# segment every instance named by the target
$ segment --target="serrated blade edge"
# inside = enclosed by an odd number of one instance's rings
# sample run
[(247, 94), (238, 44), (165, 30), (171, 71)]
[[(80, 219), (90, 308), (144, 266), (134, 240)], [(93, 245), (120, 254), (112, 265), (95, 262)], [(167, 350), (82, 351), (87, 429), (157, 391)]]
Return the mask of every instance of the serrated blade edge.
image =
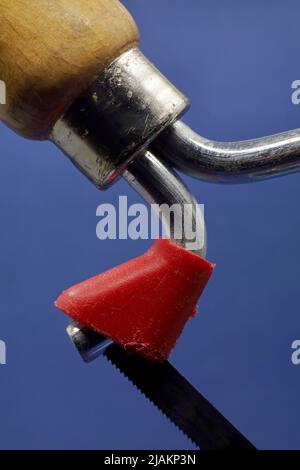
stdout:
[(161, 364), (154, 364), (140, 356), (134, 354), (130, 354), (118, 345), (114, 344), (107, 348), (104, 354), (111, 363), (116, 367), (174, 424), (201, 450), (255, 450), (253, 444), (247, 439), (201, 394), (167, 361)]

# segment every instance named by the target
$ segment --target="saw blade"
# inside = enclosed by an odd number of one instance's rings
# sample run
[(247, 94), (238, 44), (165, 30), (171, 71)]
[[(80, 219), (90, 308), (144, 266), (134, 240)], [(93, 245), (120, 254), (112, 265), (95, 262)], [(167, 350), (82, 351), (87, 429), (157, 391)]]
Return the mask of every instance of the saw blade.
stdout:
[(110, 362), (114, 365), (158, 408), (201, 450), (255, 450), (254, 445), (248, 440), (202, 395), (168, 362), (154, 364), (140, 356), (127, 352), (117, 344), (113, 344), (106, 349), (104, 354)]

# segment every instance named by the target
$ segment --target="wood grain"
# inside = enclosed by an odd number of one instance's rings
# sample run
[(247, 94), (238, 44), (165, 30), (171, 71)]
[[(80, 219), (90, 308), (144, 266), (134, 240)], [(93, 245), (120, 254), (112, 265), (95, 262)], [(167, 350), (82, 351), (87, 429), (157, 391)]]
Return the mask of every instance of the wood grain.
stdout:
[(25, 137), (36, 139), (47, 139), (54, 123), (85, 88), (102, 72), (104, 68), (124, 51), (138, 44), (138, 30), (131, 16), (119, 1), (115, 0), (0, 0), (0, 79), (6, 83), (7, 93), (7, 105), (0, 105), (0, 119), (17, 132)]

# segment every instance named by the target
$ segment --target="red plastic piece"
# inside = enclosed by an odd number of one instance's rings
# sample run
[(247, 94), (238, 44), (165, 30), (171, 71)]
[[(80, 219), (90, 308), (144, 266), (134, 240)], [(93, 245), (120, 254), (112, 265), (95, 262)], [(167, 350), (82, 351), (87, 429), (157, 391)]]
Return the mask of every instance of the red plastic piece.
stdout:
[(55, 303), (57, 307), (74, 319), (94, 329), (130, 350), (140, 354), (155, 362), (161, 362), (169, 356), (188, 319), (196, 313), (196, 304), (212, 273), (214, 266), (205, 260), (168, 240), (159, 239), (154, 244), (145, 254), (141, 256), (74, 286), (63, 292)]

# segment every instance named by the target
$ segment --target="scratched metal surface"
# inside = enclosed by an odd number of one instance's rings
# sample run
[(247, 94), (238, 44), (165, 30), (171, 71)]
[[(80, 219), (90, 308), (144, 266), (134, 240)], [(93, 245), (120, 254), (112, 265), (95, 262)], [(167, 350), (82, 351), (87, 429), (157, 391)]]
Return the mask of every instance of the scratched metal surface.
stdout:
[[(129, 195), (129, 202), (137, 202), (137, 197), (122, 181), (107, 193), (100, 193), (85, 180), (53, 146), (24, 141), (0, 126), (1, 161), (0, 184), (0, 283), (1, 295), (0, 338), (7, 343), (7, 365), (0, 368), (0, 448), (190, 449), (194, 447), (107, 362), (99, 360), (88, 366), (82, 363), (63, 332), (67, 321), (53, 306), (52, 302), (62, 288), (141, 253), (150, 244), (145, 242), (100, 242), (95, 235), (97, 205), (103, 202), (116, 202), (120, 193)], [(300, 174), (285, 178), (244, 186), (217, 186), (185, 178), (199, 200), (205, 204), (209, 239), (208, 258), (219, 265), (202, 300), (199, 315), (188, 325), (171, 361), (229, 419), (259, 448), (300, 448), (298, 395), (300, 384), (300, 369), (290, 363), (290, 343), (299, 337), (299, 250), (300, 214), (299, 210)], [(300, 108), (291, 104), (291, 82), (299, 78), (299, 20), (300, 6), (297, 0), (250, 1), (228, 0), (139, 0), (126, 0), (126, 4), (136, 17), (141, 29), (143, 50), (191, 100), (193, 105), (185, 121), (206, 137), (222, 140), (251, 138), (299, 127)]]

